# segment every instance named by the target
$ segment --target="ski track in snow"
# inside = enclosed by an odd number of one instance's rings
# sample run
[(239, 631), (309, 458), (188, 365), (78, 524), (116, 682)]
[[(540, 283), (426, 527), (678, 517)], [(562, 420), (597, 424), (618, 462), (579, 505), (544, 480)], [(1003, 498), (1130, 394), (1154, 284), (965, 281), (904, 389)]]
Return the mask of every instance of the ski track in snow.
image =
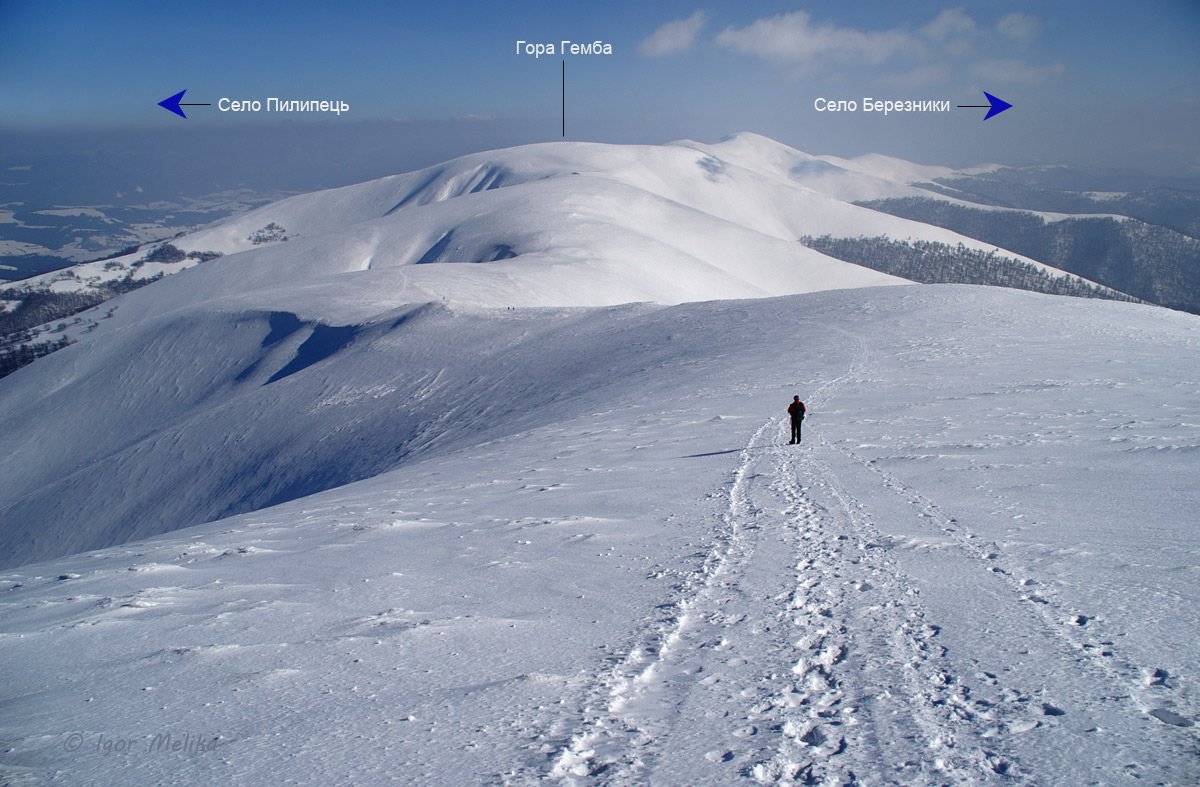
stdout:
[[(1013, 771), (1014, 759), (999, 746), (961, 752), (956, 740), (972, 730), (963, 724), (993, 724), (1002, 712), (979, 709), (941, 658), (944, 653), (914, 589), (887, 559), (868, 518), (820, 461), (779, 446), (763, 446), (765, 436), (780, 433), (783, 423), (773, 420), (757, 431), (744, 453), (731, 488), (725, 539), (711, 550), (700, 572), (683, 586), (671, 613), (594, 688), (590, 716), (555, 759), (549, 775), (565, 784), (672, 783), (671, 765), (680, 758), (712, 764), (711, 782), (743, 777), (764, 784), (833, 784), (888, 781), (965, 784)], [(815, 483), (838, 504), (830, 510), (815, 502), (797, 480), (802, 473), (820, 479)], [(874, 724), (867, 716), (891, 717)]]
[[(924, 495), (874, 463), (847, 449), (839, 449), (822, 440), (822, 444), (840, 452), (854, 462), (871, 471), (888, 491), (901, 497), (929, 527), (942, 533), (981, 570), (1002, 581), (1008, 592), (1008, 601), (1013, 602), (1031, 622), (1030, 629), (1040, 629), (1044, 639), (1058, 644), (1062, 657), (1093, 680), (1093, 685), (1104, 686), (1110, 698), (1126, 706), (1125, 713), (1157, 719), (1166, 725), (1182, 718), (1171, 709), (1190, 706), (1189, 699), (1174, 688), (1165, 669), (1138, 664), (1125, 656), (1116, 641), (1098, 630), (1096, 616), (1067, 606), (1055, 599), (1051, 583), (1035, 577), (1036, 572), (1015, 562), (996, 541), (983, 539)], [(1042, 711), (1049, 716), (1059, 715), (1062, 710), (1046, 705)], [(984, 734), (996, 734), (995, 728)]]
[[(1037, 779), (1035, 768), (1023, 768), (1015, 739), (1038, 729), (1051, 730), (1066, 710), (1036, 699), (1039, 690), (982, 668), (974, 655), (951, 660), (918, 585), (889, 554), (895, 540), (881, 533), (857, 486), (874, 481), (902, 501), (931, 538), (979, 572), (979, 583), (997, 586), (1005, 615), (1024, 618), (1036, 651), (1075, 666), (1091, 685), (1127, 706), (1126, 712), (1170, 724), (1188, 698), (1173, 695), (1166, 672), (1125, 659), (1110, 640), (1095, 634), (1094, 617), (1056, 602), (1048, 586), (1014, 561), (997, 542), (981, 538), (916, 489), (859, 454), (819, 437), (798, 447), (780, 445), (787, 419), (771, 419), (753, 432), (723, 493), (727, 503), (716, 537), (697, 570), (675, 585), (672, 601), (658, 607), (661, 613), (583, 693), (579, 715), (542, 738), (561, 741), (540, 751), (550, 766), (508, 773), (507, 784), (549, 780), (565, 785), (751, 781), (763, 784), (987, 784)], [(808, 399), (816, 407), (868, 364), (866, 344), (839, 328), (854, 347), (847, 372), (820, 385)], [(867, 486), (861, 492), (873, 500), (881, 493)], [(1119, 740), (1134, 750), (1137, 740)], [(846, 473), (849, 466), (870, 472)]]
[[(1071, 575), (979, 513), (992, 505), (942, 486), (929, 468), (873, 456), (844, 425), (842, 432), (810, 430), (802, 446), (785, 446), (786, 418), (728, 427), (709, 475), (657, 511), (678, 526), (670, 540), (632, 541), (625, 566), (595, 571), (598, 600), (579, 607), (597, 611), (621, 599), (634, 614), (560, 647), (561, 629), (544, 628), (538, 647), (517, 655), (536, 660), (536, 669), (513, 657), (499, 670), (492, 655), (522, 636), (498, 633), (542, 619), (556, 593), (576, 597), (571, 581), (588, 557), (566, 550), (524, 551), (537, 527), (568, 522), (591, 501), (517, 504), (479, 516), (480, 489), (512, 490), (509, 499), (562, 487), (539, 474), (554, 460), (577, 451), (597, 467), (623, 471), (602, 486), (604, 496), (658, 465), (631, 463), (629, 440), (637, 452), (668, 432), (699, 425), (689, 409), (684, 417), (649, 409), (634, 421), (606, 417), (622, 405), (590, 417), (605, 421), (604, 437), (560, 447), (573, 423), (531, 438), (533, 454), (490, 453), (496, 464), (459, 476), (449, 458), (423, 470), (449, 476), (429, 497), (392, 492), (348, 505), (342, 497), (245, 519), (175, 551), (163, 545), (126, 547), (114, 573), (120, 578), (45, 571), (35, 582), (11, 571), (9, 610), (24, 611), (27, 628), (6, 633), (5, 644), (26, 661), (58, 645), (25, 637), (172, 617), (175, 626), (141, 624), (134, 666), (178, 660), (184, 654), (239, 655), (250, 679), (222, 667), (212, 691), (256, 691), (271, 700), (305, 699), (296, 689), (279, 694), (280, 680), (315, 675), (322, 692), (356, 680), (344, 691), (357, 695), (360, 683), (405, 712), (397, 732), (367, 726), (394, 710), (362, 712), (357, 700), (320, 699), (307, 707), (344, 724), (347, 736), (380, 735), (361, 750), (374, 753), (375, 741), (390, 740), (396, 753), (384, 766), (336, 751), (322, 761), (316, 743), (325, 732), (300, 731), (308, 747), (303, 768), (406, 768), (408, 777), (427, 782), (513, 785), (1193, 783), (1198, 710), (1186, 665), (1158, 662), (1153, 637), (1132, 637), (1104, 605), (1072, 591)], [(897, 343), (838, 328), (827, 353), (819, 356), (821, 381), (797, 382), (813, 412), (833, 414), (853, 392), (890, 373)], [(340, 536), (427, 529), (430, 538), (374, 541), (379, 548), (431, 548), (436, 557), (371, 561), (361, 576), (349, 570), (368, 546)], [(624, 524), (612, 536), (596, 525), (555, 534), (567, 541), (598, 539), (606, 553), (636, 533), (641, 510), (596, 512)], [(385, 396), (390, 385), (367, 379), (320, 389), (322, 411)], [(242, 572), (200, 575), (221, 580), (202, 584), (183, 573), (198, 566), (278, 561), (275, 569), (252, 581)], [(261, 763), (266, 744), (251, 735), (228, 740), (231, 759), (242, 767)], [(532, 594), (479, 609), (482, 594), (557, 582), (544, 601)], [(273, 640), (250, 629), (307, 609), (312, 621)], [(481, 566), (519, 570), (560, 560), (562, 574), (527, 572), (525, 579), (489, 582)], [(432, 364), (412, 385), (411, 398), (426, 398), (455, 377)], [(923, 337), (899, 347), (943, 359), (970, 346)], [(111, 708), (131, 716), (127, 698), (103, 697), (87, 717), (89, 730), (103, 730)], [(416, 666), (453, 668), (449, 678), (423, 678), (415, 672), (411, 694), (393, 674)], [(374, 684), (346, 670), (343, 657), (380, 663)], [(418, 426), (431, 443), (445, 433), (455, 410)], [(896, 427), (896, 448), (904, 459), (928, 449)], [(989, 410), (947, 409), (943, 431)], [(311, 586), (268, 583), (291, 577), (280, 566), (319, 577)], [(432, 641), (453, 630), (440, 624), (475, 619), (449, 646)], [(20, 753), (49, 751), (45, 732), (30, 733)], [(1174, 621), (1177, 611), (1143, 601), (1132, 608)], [(257, 718), (247, 705), (196, 719)], [(1036, 498), (1017, 498), (1018, 515), (1047, 519), (1036, 511)], [(62, 719), (77, 713), (64, 692), (52, 708)], [(597, 624), (593, 613), (562, 612), (560, 620)], [(443, 598), (442, 559), (459, 598)], [(190, 614), (203, 632), (198, 639), (176, 623)], [(1018, 431), (993, 437), (998, 450), (1024, 437)], [(1054, 427), (1063, 405), (1051, 402), (1042, 415)], [(586, 488), (582, 470), (556, 480)], [(247, 653), (291, 649), (284, 661)], [(136, 669), (119, 673), (115, 685), (138, 679)], [(1037, 477), (1026, 455), (1020, 482)], [(185, 672), (158, 670), (164, 686)], [(628, 594), (622, 579), (645, 583)], [(331, 610), (325, 593), (337, 591), (339, 602)], [(32, 607), (60, 605), (56, 616)], [(45, 758), (47, 769), (71, 760)]]
[(673, 707), (697, 679), (710, 686), (713, 682), (708, 676), (697, 678), (695, 671), (703, 671), (704, 654), (697, 660), (695, 649), (711, 649), (718, 653), (729, 650), (728, 640), (706, 637), (747, 619), (734, 610), (724, 611), (741, 567), (754, 553), (745, 534), (748, 518), (746, 491), (757, 451), (773, 424), (768, 422), (758, 429), (742, 452), (728, 495), (729, 505), (715, 544), (708, 551), (700, 568), (675, 586), (676, 601), (660, 606), (664, 613), (620, 662), (597, 682), (586, 706), (583, 724), (555, 760), (548, 776), (572, 785), (580, 777), (601, 777), (608, 783), (634, 782), (650, 763), (673, 722)]
[[(623, 659), (596, 681), (585, 703), (580, 727), (556, 755), (548, 776), (569, 785), (599, 779), (612, 785), (640, 781), (662, 755), (662, 746), (685, 712), (681, 705), (696, 685), (720, 698), (709, 709), (686, 720), (693, 733), (699, 723), (705, 731), (689, 736), (701, 742), (724, 740), (729, 746), (703, 752), (704, 760), (727, 765), (754, 748), (746, 741), (758, 739), (774, 705), (771, 697), (788, 649), (787, 605), (794, 596), (786, 588), (759, 589), (788, 574), (780, 552), (768, 567), (756, 545), (762, 538), (764, 510), (750, 489), (767, 452), (773, 457), (776, 472), (784, 469), (778, 449), (767, 449), (768, 439), (779, 431), (779, 422), (775, 418), (759, 426), (741, 452), (727, 492), (728, 503), (715, 539), (698, 570), (675, 585), (675, 601), (659, 606), (664, 614), (645, 631)], [(862, 358), (864, 345), (857, 341), (857, 357), (845, 374), (822, 384), (814, 393), (815, 401), (848, 377)], [(743, 775), (762, 776), (773, 766), (746, 762), (735, 765)], [(723, 667), (741, 675), (754, 673), (756, 686), (739, 686), (740, 681), (723, 676)], [(770, 536), (788, 542), (787, 526), (777, 520)], [(799, 736), (813, 742), (818, 732), (806, 731)], [(753, 608), (766, 600), (767, 610)], [(788, 725), (788, 733), (794, 737), (797, 728)], [(771, 488), (780, 488), (778, 476)]]
[[(988, 741), (987, 726), (1011, 722), (1012, 708), (978, 707), (946, 663), (916, 589), (887, 557), (868, 514), (807, 445), (793, 448), (776, 444), (786, 419), (772, 419), (758, 428), (740, 454), (718, 538), (695, 573), (677, 585), (675, 600), (622, 658), (590, 688), (578, 728), (553, 756), (548, 773), (525, 772), (510, 775), (509, 783), (529, 783), (541, 775), (565, 784), (680, 783), (672, 768), (681, 761), (710, 765), (705, 781), (751, 780), (762, 784), (848, 784), (856, 781), (965, 784), (1016, 772), (1014, 759), (997, 740), (987, 748), (959, 747), (958, 737)], [(821, 385), (809, 400), (818, 405), (865, 361), (864, 344), (856, 340), (855, 358), (846, 373)], [(817, 501), (809, 488), (815, 488), (829, 505)]]

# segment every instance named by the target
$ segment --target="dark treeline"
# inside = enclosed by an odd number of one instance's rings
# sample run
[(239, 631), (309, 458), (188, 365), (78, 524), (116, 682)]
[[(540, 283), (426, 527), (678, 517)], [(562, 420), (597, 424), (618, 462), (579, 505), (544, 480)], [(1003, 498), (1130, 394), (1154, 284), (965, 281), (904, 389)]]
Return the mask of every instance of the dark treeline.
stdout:
[(1166, 227), (1130, 219), (1103, 217), (1080, 217), (1051, 221), (1026, 211), (977, 209), (945, 201), (921, 198), (905, 198), (859, 203), (875, 210), (939, 226), (1037, 260), (1152, 303), (1193, 312), (1200, 313), (1200, 240)]
[(35, 360), (68, 345), (70, 341), (64, 336), (54, 340), (38, 341), (33, 329), (44, 324), (60, 321), (96, 306), (121, 294), (147, 285), (162, 278), (162, 274), (142, 279), (125, 278), (96, 285), (88, 289), (69, 292), (54, 292), (47, 290), (27, 290), (16, 288), (0, 290), (0, 300), (20, 301), (16, 308), (0, 313), (0, 378), (5, 376)]
[(39, 358), (71, 344), (65, 336), (53, 341), (26, 343), (6, 348), (0, 350), (0, 379)]
[[(0, 290), (0, 301), (18, 302), (17, 307), (0, 312), (0, 352), (3, 356), (1, 377), (70, 343), (65, 337), (51, 341), (39, 341), (35, 328), (76, 315), (127, 292), (141, 288), (163, 278), (164, 272), (136, 280), (131, 271), (122, 278), (108, 281), (80, 283), (80, 288), (72, 291), (54, 292), (46, 284), (38, 288), (15, 286)], [(191, 259), (204, 263), (222, 256), (221, 252), (209, 251), (184, 252), (168, 242), (156, 247), (130, 266), (135, 270), (150, 262), (172, 264)], [(111, 259), (104, 266), (105, 271), (125, 270), (125, 263)], [(59, 274), (60, 279), (79, 279), (72, 269)]]
[(954, 246), (938, 242), (896, 240), (886, 236), (841, 238), (826, 235), (820, 237), (804, 236), (799, 242), (832, 257), (920, 283), (956, 283), (998, 286), (1058, 295), (1131, 301), (1138, 299), (1072, 277), (1055, 276), (1030, 263), (990, 251), (971, 249), (961, 244)]
[(0, 342), (11, 343), (11, 337), (41, 325), (65, 318), (86, 310), (119, 295), (147, 285), (162, 278), (162, 273), (155, 276), (137, 280), (129, 278), (100, 283), (88, 289), (68, 292), (55, 292), (47, 290), (27, 290), (12, 288), (0, 291), (0, 300), (21, 301), (15, 309), (0, 313)]

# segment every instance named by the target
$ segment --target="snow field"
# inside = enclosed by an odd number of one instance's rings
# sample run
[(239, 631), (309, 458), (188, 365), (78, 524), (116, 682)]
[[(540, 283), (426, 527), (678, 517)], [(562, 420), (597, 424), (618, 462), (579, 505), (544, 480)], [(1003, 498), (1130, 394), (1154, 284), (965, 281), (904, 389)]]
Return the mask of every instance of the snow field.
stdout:
[[(1197, 758), (1197, 557), (1195, 456), (1200, 447), (1196, 318), (1152, 308), (969, 287), (915, 286), (824, 293), (768, 300), (580, 311), (426, 312), (314, 359), (301, 352), (312, 326), (266, 348), (270, 320), (248, 322), (244, 352), (229, 359), (230, 377), (258, 358), (245, 388), (202, 433), (223, 448), (197, 461), (268, 462), (272, 475), (326, 466), (330, 456), (383, 457), (362, 480), (148, 540), (6, 570), (0, 578), (3, 738), (0, 773), (15, 783), (375, 782), (561, 784), (1194, 782)], [(239, 459), (217, 424), (277, 431), (276, 453)], [(811, 406), (802, 446), (787, 446), (783, 410), (796, 392)], [(387, 455), (386, 424), (398, 420), (423, 437), (406, 453)], [(148, 751), (164, 731), (212, 742), (208, 750)], [(301, 431), (286, 428), (305, 407), (331, 419)], [(210, 322), (200, 317), (178, 342), (203, 341)], [(150, 391), (168, 383), (137, 376), (135, 363), (122, 372)], [(103, 749), (112, 740), (134, 740), (127, 752)], [(404, 421), (413, 401), (432, 415)]]

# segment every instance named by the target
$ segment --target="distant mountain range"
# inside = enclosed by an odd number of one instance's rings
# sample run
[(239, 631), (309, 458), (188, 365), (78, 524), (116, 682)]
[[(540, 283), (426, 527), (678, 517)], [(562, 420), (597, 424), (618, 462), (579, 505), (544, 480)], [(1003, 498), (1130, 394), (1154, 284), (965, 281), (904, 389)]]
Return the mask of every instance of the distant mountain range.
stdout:
[(949, 229), (1044, 262), (1150, 302), (1195, 313), (1200, 311), (1200, 192), (1164, 187), (1145, 188), (1143, 180), (1124, 175), (1131, 191), (1096, 191), (1079, 188), (1088, 182), (1079, 174), (1057, 168), (999, 169), (987, 172), (936, 178), (931, 182), (916, 184), (930, 192), (929, 196), (864, 200), (857, 204)]
[[(852, 159), (807, 154), (756, 135), (741, 134), (714, 146), (686, 141), (664, 146), (623, 146), (580, 143), (544, 144), (471, 155), (413, 173), (290, 198), (247, 213), (244, 201), (221, 207), (206, 203), (198, 211), (227, 210), (237, 214), (206, 228), (11, 283), (0, 291), (0, 372), (6, 373), (65, 344), (95, 324), (95, 315), (80, 314), (119, 294), (222, 255), (237, 255), (241, 268), (281, 253), (271, 248), (288, 239), (287, 255), (316, 256), (339, 271), (448, 262), (501, 262), (505, 265), (480, 273), (488, 292), (463, 293), (455, 269), (408, 270), (405, 279), (427, 297), (463, 298), (486, 304), (520, 305), (548, 297), (557, 304), (594, 305), (637, 300), (666, 302), (793, 293), (895, 280), (992, 284), (1053, 293), (1140, 300), (1200, 312), (1200, 192), (1151, 186), (1152, 181), (1125, 174), (1092, 177), (1062, 168), (982, 167), (966, 170), (916, 164), (875, 154)], [(40, 221), (120, 223), (99, 208), (39, 212)], [(4, 243), (35, 230), (31, 217), (9, 209)], [(32, 268), (11, 267), (10, 276), (24, 275), (46, 261), (36, 254), (24, 258)], [(205, 214), (173, 211), (171, 221), (195, 220)], [(1129, 186), (1127, 192), (1087, 189), (1105, 183)], [(591, 268), (586, 287), (572, 280), (584, 268)], [(92, 248), (82, 239), (75, 255)]]

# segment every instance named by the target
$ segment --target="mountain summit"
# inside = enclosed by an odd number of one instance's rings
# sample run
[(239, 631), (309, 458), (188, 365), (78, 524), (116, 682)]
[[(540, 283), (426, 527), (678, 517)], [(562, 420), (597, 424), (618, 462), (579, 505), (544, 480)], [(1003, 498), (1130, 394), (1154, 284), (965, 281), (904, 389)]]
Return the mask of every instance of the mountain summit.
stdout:
[[(291, 409), (279, 392), (312, 372), (403, 327), (453, 324), (449, 310), (586, 307), (754, 298), (907, 283), (898, 277), (821, 253), (830, 249), (854, 257), (828, 238), (884, 238), (884, 259), (900, 246), (918, 259), (904, 271), (911, 278), (948, 251), (957, 264), (995, 265), (995, 248), (952, 231), (855, 205), (849, 199), (907, 199), (923, 192), (912, 183), (956, 173), (879, 156), (852, 160), (811, 156), (756, 134), (740, 134), (713, 145), (687, 141), (657, 147), (555, 142), (469, 155), (424, 170), (286, 199), (173, 241), (142, 256), (140, 252), (28, 282), (26, 288), (46, 287), (45, 299), (100, 283), (153, 281), (62, 330), (72, 345), (2, 383), (15, 391), (0, 407), (0, 431), (37, 450), (9, 452), (0, 462), (7, 483), (0, 497), (0, 542), (9, 565), (104, 546), (270, 505), (375, 474), (450, 440), (438, 431), (442, 398), (415, 407), (408, 432), (339, 427), (337, 410), (312, 410), (311, 417), (331, 419), (328, 436), (270, 419)], [(1004, 258), (1040, 279), (1103, 291), (1062, 272), (1016, 255)], [(417, 393), (427, 384), (414, 379), (372, 383), (378, 391)], [(279, 441), (309, 445), (308, 453), (281, 452)], [(263, 416), (232, 428), (233, 411)], [(243, 433), (214, 445), (210, 437), (231, 430)], [(450, 367), (428, 371), (445, 387)], [(58, 437), (50, 442), (39, 436), (50, 423)], [(380, 443), (345, 456), (361, 440)], [(308, 394), (324, 401), (328, 382)], [(458, 360), (475, 356), (478, 349), (464, 346)]]

